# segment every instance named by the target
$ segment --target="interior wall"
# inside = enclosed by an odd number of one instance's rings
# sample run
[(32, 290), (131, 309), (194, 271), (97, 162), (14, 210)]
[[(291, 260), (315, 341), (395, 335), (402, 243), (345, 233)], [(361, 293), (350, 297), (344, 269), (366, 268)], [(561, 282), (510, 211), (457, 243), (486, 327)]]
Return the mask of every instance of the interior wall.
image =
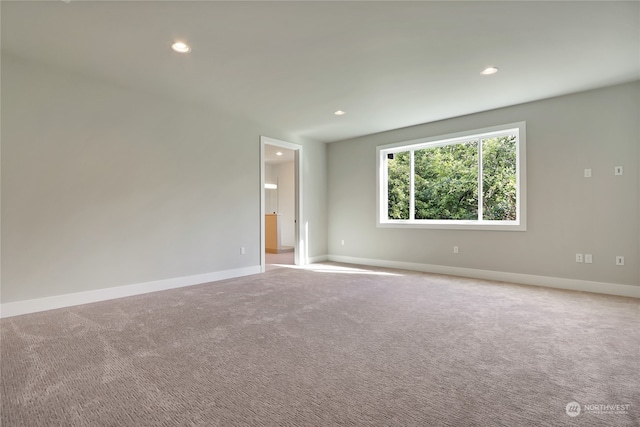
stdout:
[[(2, 53), (2, 202), (2, 303), (242, 268), (260, 265), (260, 134), (302, 144), (305, 150), (304, 189), (326, 202), (326, 145), (221, 112), (123, 87), (89, 76), (25, 60)], [(304, 216), (309, 225), (308, 255), (313, 257), (326, 255), (326, 207), (311, 202), (304, 206)], [(246, 255), (241, 255), (240, 247), (246, 247)]]
[[(305, 262), (316, 262), (326, 260), (328, 252), (327, 239), (328, 228), (327, 191), (327, 144), (323, 143), (304, 144), (303, 151), (303, 160), (300, 168), (303, 180), (302, 199), (303, 212), (302, 225), (302, 243), (304, 247)], [(292, 139), (288, 142), (299, 143), (296, 139)]]
[[(367, 136), (330, 144), (328, 151), (329, 224), (328, 245), (330, 255), (468, 268), (631, 285), (640, 285), (639, 164), (640, 83), (636, 82), (471, 115)], [(476, 129), (526, 120), (527, 162), (527, 207), (528, 229), (524, 232), (376, 228), (376, 146)], [(575, 253), (593, 253), (593, 264), (575, 263)], [(625, 266), (615, 266), (615, 255), (625, 255)], [(624, 176), (614, 176), (614, 166), (624, 166)], [(584, 168), (592, 169), (592, 178), (584, 178)], [(453, 254), (453, 245), (460, 247), (460, 254)]]
[(282, 216), (280, 217), (281, 235), (281, 245), (295, 247), (295, 162), (285, 162), (273, 165), (273, 175), (277, 178), (278, 184), (278, 188), (277, 192), (278, 196), (278, 213)]
[[(267, 214), (276, 213), (278, 208), (278, 198), (277, 189), (265, 189), (265, 213)], [(264, 164), (265, 172), (265, 183), (276, 184), (276, 179), (273, 170), (273, 165), (269, 164)]]

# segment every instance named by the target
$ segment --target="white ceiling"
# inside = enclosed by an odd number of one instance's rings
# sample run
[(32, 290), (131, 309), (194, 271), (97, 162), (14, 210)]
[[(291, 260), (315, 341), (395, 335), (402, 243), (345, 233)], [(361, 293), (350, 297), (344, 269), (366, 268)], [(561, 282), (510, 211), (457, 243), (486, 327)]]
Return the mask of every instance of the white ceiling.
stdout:
[[(279, 164), (283, 163), (292, 162), (295, 160), (295, 154), (294, 150), (287, 149), (271, 145), (265, 144), (264, 149), (264, 155), (263, 159), (265, 163), (270, 164)], [(276, 153), (282, 153), (279, 155)]]
[[(2, 51), (96, 75), (130, 86), (206, 104), (300, 136), (328, 142), (633, 80), (640, 79), (640, 2), (425, 2), (349, 2), (83, 1), (54, 1), (1, 1)], [(168, 48), (177, 38), (191, 43), (192, 53), (180, 56)], [(499, 74), (481, 77), (480, 71), (491, 64), (500, 67)], [(348, 113), (338, 118), (332, 113), (340, 108)]]

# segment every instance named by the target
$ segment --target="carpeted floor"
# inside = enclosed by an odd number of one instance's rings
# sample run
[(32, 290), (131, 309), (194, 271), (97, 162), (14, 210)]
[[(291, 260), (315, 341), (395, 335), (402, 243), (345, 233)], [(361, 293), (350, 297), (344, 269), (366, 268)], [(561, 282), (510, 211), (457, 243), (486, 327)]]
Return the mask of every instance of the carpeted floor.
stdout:
[[(329, 263), (306, 269), (281, 268), (259, 275), (1, 320), (1, 421), (3, 426), (397, 426), (640, 426), (640, 307), (639, 300), (401, 271), (355, 267)], [(575, 417), (567, 416), (566, 405), (573, 401), (580, 403), (581, 413)], [(621, 405), (613, 409), (595, 405)]]

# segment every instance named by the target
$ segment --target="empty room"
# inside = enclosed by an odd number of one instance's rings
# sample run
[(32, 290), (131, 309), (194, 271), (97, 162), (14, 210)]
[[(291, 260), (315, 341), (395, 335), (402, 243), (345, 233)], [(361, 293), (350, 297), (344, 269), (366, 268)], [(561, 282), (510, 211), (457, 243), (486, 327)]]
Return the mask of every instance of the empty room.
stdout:
[(2, 0), (1, 4), (0, 183), (0, 425), (12, 426), (640, 426), (640, 1), (198, 1)]

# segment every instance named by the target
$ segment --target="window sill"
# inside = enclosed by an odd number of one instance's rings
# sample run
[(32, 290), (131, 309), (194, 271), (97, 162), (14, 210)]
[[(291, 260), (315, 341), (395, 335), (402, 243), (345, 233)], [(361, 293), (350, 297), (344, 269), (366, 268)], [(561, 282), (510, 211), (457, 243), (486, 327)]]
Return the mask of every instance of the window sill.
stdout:
[(501, 231), (526, 231), (526, 224), (522, 224), (508, 221), (488, 221), (484, 222), (478, 221), (446, 221), (448, 220), (421, 222), (423, 221), (397, 220), (390, 221), (379, 221), (377, 225), (380, 228), (397, 228), (430, 229), (468, 230)]

